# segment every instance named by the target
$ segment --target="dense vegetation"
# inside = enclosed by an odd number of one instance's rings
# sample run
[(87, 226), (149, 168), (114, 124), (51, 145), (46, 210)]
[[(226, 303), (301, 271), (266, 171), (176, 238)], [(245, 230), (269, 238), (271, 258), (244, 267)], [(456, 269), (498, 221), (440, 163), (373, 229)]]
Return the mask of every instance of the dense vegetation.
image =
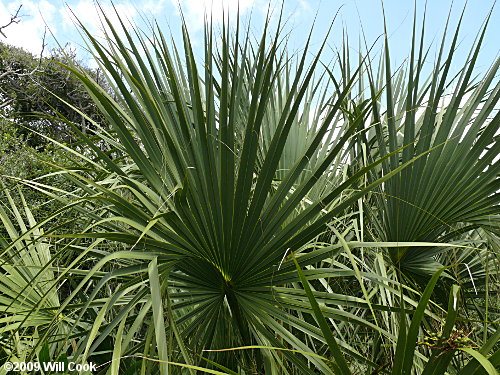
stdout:
[[(35, 112), (20, 105), (2, 124), (15, 148), (0, 148), (3, 156), (25, 146), (44, 153), (44, 167), (33, 175), (2, 169), (2, 204), (0, 214), (6, 238), (0, 240), (0, 361), (72, 361), (97, 363), (99, 374), (237, 373), (242, 374), (496, 374), (500, 365), (499, 230), (498, 130), (500, 125), (498, 59), (478, 75), (475, 66), (488, 25), (487, 21), (458, 72), (453, 70), (460, 28), (448, 25), (434, 60), (423, 40), (425, 25), (415, 22), (410, 54), (405, 64), (393, 72), (387, 34), (380, 56), (368, 45), (357, 46), (355, 56), (346, 40), (332, 63), (322, 61), (322, 49), (312, 51), (308, 41), (303, 51), (291, 55), (281, 20), (274, 28), (267, 22), (258, 40), (241, 24), (223, 25), (219, 34), (206, 24), (204, 56), (195, 58), (187, 29), (183, 28), (182, 46), (170, 43), (158, 27), (146, 34), (123, 23), (117, 28), (103, 15), (108, 25), (103, 43), (81, 26), (106, 79), (78, 66), (73, 59), (57, 59), (57, 73), (67, 74), (85, 104), (57, 92), (65, 112), (41, 97)], [(68, 130), (70, 136), (61, 138), (32, 126), (18, 137), (19, 114), (24, 112)], [(30, 133), (39, 136), (41, 149), (25, 144)], [(38, 205), (47, 203), (52, 208), (41, 215)], [(15, 88), (2, 86), (5, 96)], [(44, 195), (45, 203), (30, 200)]]
[[(30, 147), (46, 146), (48, 142), (36, 132), (40, 132), (59, 141), (70, 143), (77, 140), (72, 128), (58, 118), (62, 116), (84, 132), (92, 128), (92, 123), (86, 120), (78, 111), (83, 111), (89, 117), (98, 122), (102, 122), (96, 106), (80, 81), (60, 64), (73, 64), (78, 63), (77, 57), (74, 51), (68, 48), (56, 48), (51, 50), (47, 56), (36, 56), (22, 49), (0, 42), (0, 108), (2, 117), (10, 118), (18, 133), (24, 137)], [(84, 68), (86, 72), (92, 76), (100, 85), (106, 88), (106, 81), (99, 69)], [(71, 103), (77, 110), (70, 107), (67, 103)]]

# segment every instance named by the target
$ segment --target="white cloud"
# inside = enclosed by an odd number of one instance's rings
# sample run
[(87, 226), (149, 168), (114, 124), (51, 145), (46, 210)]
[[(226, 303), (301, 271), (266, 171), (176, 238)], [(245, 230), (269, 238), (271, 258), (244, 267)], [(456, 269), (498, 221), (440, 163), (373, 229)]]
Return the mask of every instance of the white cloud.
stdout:
[(309, 3), (304, 0), (298, 0), (297, 4), (293, 10), (292, 14), (288, 17), (289, 21), (291, 19), (292, 23), (296, 24), (294, 23), (300, 22), (301, 18), (310, 15), (312, 9)]
[[(101, 11), (94, 0), (80, 0), (79, 2), (66, 8), (60, 10), (60, 14), (63, 20), (63, 28), (67, 30), (74, 27), (77, 18), (83, 25), (94, 37), (102, 37), (104, 34), (104, 30), (109, 31), (107, 24), (104, 28)], [(113, 26), (119, 31), (121, 28), (117, 12), (125, 25), (133, 23), (138, 13), (137, 9), (130, 3), (126, 2), (119, 3), (115, 1), (114, 6), (107, 4), (100, 4), (101, 9), (106, 15)]]
[(211, 14), (212, 20), (215, 23), (222, 23), (224, 15), (229, 14), (230, 18), (234, 17), (237, 13), (239, 4), (239, 11), (241, 16), (251, 10), (255, 6), (258, 1), (256, 0), (171, 0), (172, 4), (176, 6), (180, 5), (188, 26), (193, 32), (203, 27), (206, 14)]
[(3, 26), (8, 23), (12, 15), (14, 15), (21, 4), (22, 6), (20, 13), (20, 22), (16, 24), (12, 24), (3, 30), (7, 37), (4, 41), (9, 44), (21, 47), (35, 54), (39, 54), (42, 49), (42, 42), (45, 28), (47, 24), (55, 35), (57, 31), (54, 20), (56, 13), (56, 7), (47, 0), (38, 1), (24, 0), (19, 0), (6, 3), (0, 3), (0, 22)]
[(145, 12), (147, 16), (151, 14), (151, 15), (155, 16), (159, 14), (163, 9), (164, 11), (165, 2), (166, 4), (167, 0), (147, 0), (141, 7), (141, 9)]

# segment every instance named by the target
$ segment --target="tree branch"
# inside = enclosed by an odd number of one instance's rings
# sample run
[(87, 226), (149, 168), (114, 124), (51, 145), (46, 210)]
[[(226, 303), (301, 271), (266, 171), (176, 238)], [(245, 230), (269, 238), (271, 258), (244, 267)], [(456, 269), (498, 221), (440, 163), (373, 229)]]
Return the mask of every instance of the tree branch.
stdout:
[(20, 11), (22, 7), (22, 4), (21, 4), (14, 15), (12, 15), (10, 21), (6, 25), (2, 26), (0, 26), (0, 34), (5, 38), (7, 38), (3, 30), (4, 29), (10, 26), (10, 25), (19, 23), (21, 20), (19, 14)]

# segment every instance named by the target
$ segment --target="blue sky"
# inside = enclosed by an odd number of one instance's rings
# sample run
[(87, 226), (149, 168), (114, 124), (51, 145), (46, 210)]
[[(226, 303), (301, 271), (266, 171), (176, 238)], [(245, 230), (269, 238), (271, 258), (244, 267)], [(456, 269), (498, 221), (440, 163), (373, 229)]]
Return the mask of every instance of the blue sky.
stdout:
[[(328, 41), (330, 47), (339, 46), (342, 38), (342, 29), (346, 27), (354, 49), (362, 27), (369, 43), (375, 40), (383, 33), (383, 20), (379, 0), (285, 0), (285, 13), (291, 33), (290, 48), (301, 48), (316, 16), (316, 23), (312, 46), (319, 46), (335, 14), (341, 8)], [(6, 29), (7, 39), (0, 37), (5, 42), (26, 48), (34, 53), (39, 53), (45, 24), (49, 26), (56, 39), (63, 45), (69, 43), (77, 48), (77, 52), (83, 57), (82, 43), (77, 30), (72, 21), (68, 7), (72, 9), (78, 18), (95, 33), (99, 34), (99, 24), (93, 0), (0, 0), (0, 25), (7, 23), (12, 13), (22, 4), (22, 18), (21, 22)], [(238, 0), (115, 0), (114, 3), (120, 13), (140, 24), (143, 16), (150, 19), (154, 17), (165, 27), (170, 26), (174, 37), (179, 35), (180, 26), (178, 4), (182, 7), (195, 44), (199, 47), (203, 46), (202, 31), (204, 12), (212, 4), (213, 18), (216, 23), (221, 21), (223, 8), (230, 13), (235, 14)], [(384, 4), (387, 18), (391, 49), (395, 65), (402, 62), (409, 52), (414, 3), (413, 0), (385, 0)], [(479, 28), (495, 0), (469, 0), (465, 14), (460, 38), (461, 42), (457, 62), (465, 58)], [(427, 18), (426, 39), (428, 43), (442, 34), (452, 0), (429, 0), (427, 7)], [(482, 53), (479, 60), (478, 69), (485, 69), (499, 56), (500, 16), (500, 6), (495, 6)], [(252, 16), (252, 23), (255, 33), (259, 32), (270, 2), (275, 14), (278, 10), (281, 1), (273, 0), (240, 0), (240, 10), (245, 18)], [(452, 11), (452, 25), (456, 24), (466, 0), (455, 0)], [(417, 0), (417, 8), (420, 19), (423, 13), (425, 0)], [(103, 7), (110, 11), (110, 1), (102, 0)], [(48, 38), (49, 46), (54, 44), (50, 36)]]

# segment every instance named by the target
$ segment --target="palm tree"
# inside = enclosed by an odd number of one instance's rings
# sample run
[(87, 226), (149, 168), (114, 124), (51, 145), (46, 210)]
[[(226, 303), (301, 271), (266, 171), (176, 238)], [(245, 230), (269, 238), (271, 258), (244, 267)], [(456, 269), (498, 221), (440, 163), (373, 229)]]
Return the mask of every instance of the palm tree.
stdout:
[[(233, 36), (224, 25), (220, 42), (221, 53), (214, 55), (213, 29), (206, 27), (204, 71), (199, 72), (186, 28), (183, 32), (185, 61), (174, 44), (170, 49), (161, 30), (155, 29), (152, 38), (146, 38), (137, 30), (133, 36), (122, 23), (123, 40), (105, 15), (108, 29), (106, 48), (87, 32), (88, 39), (114, 87), (116, 100), (82, 71), (73, 70), (95, 99), (114, 133), (100, 132), (98, 136), (126, 158), (111, 158), (88, 141), (94, 153), (92, 172), (67, 170), (80, 187), (78, 209), (93, 222), (85, 232), (76, 236), (122, 243), (126, 251), (103, 251), (99, 262), (62, 305), (61, 311), (109, 260), (119, 261), (123, 266), (106, 273), (93, 290), (75, 322), (75, 326), (85, 315), (107, 280), (117, 278), (121, 281), (112, 298), (103, 303), (91, 333), (103, 330), (99, 337), (92, 335), (79, 341), (74, 356), (92, 354), (112, 330), (121, 326), (133, 312), (152, 321), (140, 344), (132, 345), (133, 329), (121, 347), (121, 354), (139, 350), (148, 356), (156, 352), (160, 360), (182, 358), (188, 363), (198, 363), (184, 345), (197, 354), (206, 349), (256, 345), (291, 348), (306, 353), (315, 352), (307, 343), (291, 334), (292, 329), (316, 337), (320, 331), (313, 322), (301, 321), (296, 314), (297, 309), (308, 313), (307, 296), (297, 297), (293, 284), (299, 280), (294, 264), (286, 259), (293, 252), (302, 267), (329, 257), (329, 247), (311, 245), (311, 241), (326, 230), (326, 226), (333, 218), (342, 216), (349, 204), (399, 171), (395, 169), (359, 192), (349, 191), (365, 173), (375, 167), (380, 160), (345, 178), (333, 166), (344, 158), (345, 148), (355, 128), (343, 126), (340, 134), (333, 135), (341, 104), (351, 88), (353, 77), (332, 93), (320, 92), (313, 78), (323, 46), (307, 67), (308, 45), (295, 64), (287, 55), (279, 25), (270, 39), (270, 25), (266, 22), (260, 42), (256, 44), (238, 28)], [(239, 353), (207, 352), (206, 357), (229, 368), (257, 371), (268, 366), (279, 368), (285, 366), (283, 356), (304, 373), (312, 373), (305, 358), (286, 352), (252, 350)], [(316, 102), (324, 116), (312, 127), (302, 105), (305, 99)], [(292, 156), (285, 152), (302, 132), (309, 136)], [(173, 352), (164, 333), (168, 326), (181, 349)], [(305, 355), (317, 367), (327, 372), (329, 366), (325, 360)], [(336, 346), (336, 367), (348, 367)], [(332, 309), (328, 316), (347, 320), (340, 310)], [(100, 327), (112, 309), (118, 309), (113, 320)], [(364, 359), (347, 345), (343, 349), (359, 359)], [(354, 299), (351, 303), (366, 307), (365, 301)], [(140, 323), (132, 326), (138, 334), (144, 328)], [(338, 295), (336, 299), (350, 301), (351, 297)], [(363, 319), (353, 318), (363, 324), (371, 324)], [(167, 373), (167, 366), (161, 365), (160, 371)], [(308, 196), (313, 187), (320, 191)], [(277, 285), (285, 286), (278, 294)]]

